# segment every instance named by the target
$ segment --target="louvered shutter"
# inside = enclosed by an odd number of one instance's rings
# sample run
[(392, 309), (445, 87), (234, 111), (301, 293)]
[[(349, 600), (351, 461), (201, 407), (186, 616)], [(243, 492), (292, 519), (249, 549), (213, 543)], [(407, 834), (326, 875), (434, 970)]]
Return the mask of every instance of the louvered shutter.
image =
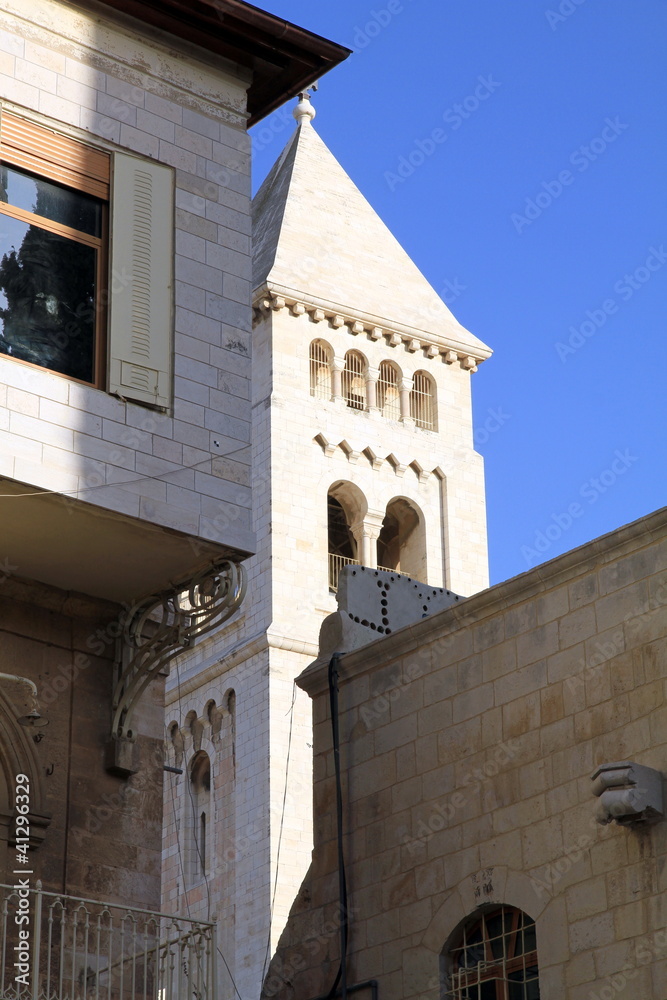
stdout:
[(173, 173), (170, 168), (123, 154), (114, 155), (111, 207), (110, 327), (109, 332), (109, 391), (126, 398), (166, 408), (171, 404), (172, 369)]

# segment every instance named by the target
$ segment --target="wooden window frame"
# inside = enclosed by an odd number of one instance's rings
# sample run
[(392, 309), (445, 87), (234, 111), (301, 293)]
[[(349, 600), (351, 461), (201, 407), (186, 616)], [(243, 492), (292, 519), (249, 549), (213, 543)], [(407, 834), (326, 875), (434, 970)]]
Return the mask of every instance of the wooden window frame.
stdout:
[(0, 203), (0, 213), (18, 220), (96, 249), (97, 262), (95, 284), (93, 364), (94, 376), (91, 382), (30, 362), (4, 354), (0, 357), (77, 383), (100, 389), (106, 389), (107, 346), (108, 261), (109, 257), (109, 213), (111, 158), (108, 154), (3, 110), (0, 120), (0, 162), (84, 194), (91, 195), (103, 201), (100, 237), (95, 237), (7, 203)]

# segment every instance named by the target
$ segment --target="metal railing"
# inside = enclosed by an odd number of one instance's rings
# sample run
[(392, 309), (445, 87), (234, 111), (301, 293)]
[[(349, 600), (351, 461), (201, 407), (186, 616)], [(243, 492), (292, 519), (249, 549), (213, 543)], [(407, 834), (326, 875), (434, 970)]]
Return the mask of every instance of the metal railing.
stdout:
[(329, 590), (337, 593), (340, 572), (345, 565), (361, 565), (360, 560), (345, 557), (329, 553)]
[(35, 890), (0, 884), (0, 1000), (187, 1000), (216, 1000), (216, 924), (137, 908), (45, 892), (37, 881)]

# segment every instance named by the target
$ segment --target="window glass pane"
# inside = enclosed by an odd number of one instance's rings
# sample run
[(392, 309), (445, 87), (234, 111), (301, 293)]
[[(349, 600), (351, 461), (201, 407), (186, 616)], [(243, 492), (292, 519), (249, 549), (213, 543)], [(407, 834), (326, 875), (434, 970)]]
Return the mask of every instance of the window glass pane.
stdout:
[(94, 197), (37, 177), (13, 167), (2, 165), (0, 169), (0, 201), (39, 215), (66, 226), (96, 237), (101, 237), (102, 201)]
[(95, 303), (96, 249), (0, 214), (0, 353), (45, 367), (65, 375), (89, 382), (94, 382)]

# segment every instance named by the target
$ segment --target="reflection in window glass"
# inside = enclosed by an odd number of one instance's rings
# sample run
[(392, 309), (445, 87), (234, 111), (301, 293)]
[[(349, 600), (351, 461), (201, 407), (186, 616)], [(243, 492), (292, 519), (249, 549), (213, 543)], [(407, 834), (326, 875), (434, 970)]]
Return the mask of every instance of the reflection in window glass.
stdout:
[(94, 382), (94, 354), (96, 249), (2, 214), (0, 218), (0, 353), (88, 382)]
[(2, 165), (0, 169), (0, 201), (51, 220), (60, 224), (95, 237), (101, 236), (103, 202), (95, 197), (37, 177), (13, 167)]

